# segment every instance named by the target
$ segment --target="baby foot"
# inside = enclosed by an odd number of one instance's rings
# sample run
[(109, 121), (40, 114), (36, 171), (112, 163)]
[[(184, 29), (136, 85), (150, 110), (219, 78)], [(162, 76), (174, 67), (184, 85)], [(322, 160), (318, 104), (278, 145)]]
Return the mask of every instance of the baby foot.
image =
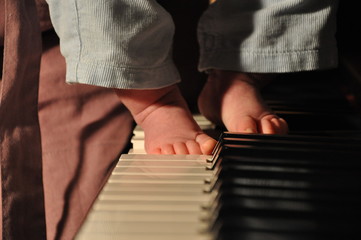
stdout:
[(270, 80), (270, 76), (263, 74), (257, 74), (257, 79), (247, 74), (243, 73), (219, 70), (213, 70), (210, 74), (206, 83), (198, 99), (198, 104), (200, 112), (211, 121), (217, 124), (225, 126), (228, 131), (236, 132), (249, 133), (280, 134), (285, 134), (289, 131), (286, 121), (274, 114), (271, 110), (265, 103), (259, 91), (260, 87), (260, 83)]
[(176, 85), (172, 85), (161, 89), (143, 90), (127, 90), (119, 89), (115, 90), (120, 99), (131, 112), (137, 124), (143, 128), (145, 136), (145, 149), (147, 153), (152, 154), (211, 154), (216, 141), (201, 131), (201, 130), (193, 118), (189, 110), (185, 101)]

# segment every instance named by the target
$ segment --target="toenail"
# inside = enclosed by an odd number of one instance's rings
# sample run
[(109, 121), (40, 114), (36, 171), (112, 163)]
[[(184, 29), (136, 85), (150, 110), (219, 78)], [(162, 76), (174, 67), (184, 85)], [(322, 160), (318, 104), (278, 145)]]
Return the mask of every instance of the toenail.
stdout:
[(196, 133), (195, 138), (194, 138), (197, 143), (199, 143), (199, 136), (203, 135), (201, 134), (203, 133), (200, 132)]
[(256, 131), (255, 130), (251, 128), (249, 128), (245, 129), (245, 132), (248, 133), (255, 133)]

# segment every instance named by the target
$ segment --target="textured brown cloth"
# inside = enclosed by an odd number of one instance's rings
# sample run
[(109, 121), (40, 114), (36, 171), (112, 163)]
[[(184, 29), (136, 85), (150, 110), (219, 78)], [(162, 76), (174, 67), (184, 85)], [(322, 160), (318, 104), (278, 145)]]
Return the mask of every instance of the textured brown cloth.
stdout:
[(43, 198), (41, 152), (40, 141), (40, 133), (37, 114), (38, 82), (38, 73), (35, 69), (39, 69), (41, 53), (41, 45), (39, 24), (32, 24), (37, 21), (35, 4), (31, 1), (23, 1), (5, 0), (2, 4), (2, 11), (4, 27), (1, 27), (4, 34), (4, 53), (3, 74), (1, 82), (0, 109), (0, 151), (2, 207), (2, 239), (25, 239), (31, 236), (35, 239), (44, 239), (46, 234), (44, 214), (44, 202)]
[(95, 198), (108, 177), (120, 153), (127, 147), (133, 124), (130, 114), (119, 101), (112, 90), (84, 85), (65, 85), (65, 62), (60, 53), (57, 35), (52, 31), (45, 1), (23, 0), (0, 0), (0, 42), (4, 51), (3, 70), (0, 88), (0, 158), (1, 162), (2, 224), (1, 239), (72, 239), (79, 228)]

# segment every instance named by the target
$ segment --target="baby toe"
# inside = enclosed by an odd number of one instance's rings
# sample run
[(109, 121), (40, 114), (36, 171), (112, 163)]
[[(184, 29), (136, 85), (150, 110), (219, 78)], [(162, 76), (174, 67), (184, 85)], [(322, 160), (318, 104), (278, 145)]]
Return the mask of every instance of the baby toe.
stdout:
[(175, 152), (175, 154), (189, 154), (189, 152), (187, 146), (184, 142), (177, 142), (173, 144), (173, 148)]
[(260, 124), (260, 132), (266, 134), (287, 134), (288, 130), (288, 128), (287, 124), (285, 120), (274, 115), (268, 115), (261, 119)]
[(172, 144), (165, 144), (161, 146), (161, 154), (175, 154), (175, 152), (174, 148)]

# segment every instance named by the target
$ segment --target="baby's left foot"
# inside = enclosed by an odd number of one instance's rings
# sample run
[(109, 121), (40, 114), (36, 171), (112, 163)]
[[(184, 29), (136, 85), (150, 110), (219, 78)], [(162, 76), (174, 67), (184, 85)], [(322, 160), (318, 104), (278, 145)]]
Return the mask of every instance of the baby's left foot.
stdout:
[(145, 136), (145, 149), (147, 153), (152, 154), (211, 154), (212, 150), (216, 143), (214, 139), (202, 132), (200, 128), (194, 120), (190, 111), (177, 86), (174, 85), (160, 89), (144, 90), (127, 90), (117, 89), (116, 91), (120, 99), (131, 112), (136, 122), (143, 128)]

